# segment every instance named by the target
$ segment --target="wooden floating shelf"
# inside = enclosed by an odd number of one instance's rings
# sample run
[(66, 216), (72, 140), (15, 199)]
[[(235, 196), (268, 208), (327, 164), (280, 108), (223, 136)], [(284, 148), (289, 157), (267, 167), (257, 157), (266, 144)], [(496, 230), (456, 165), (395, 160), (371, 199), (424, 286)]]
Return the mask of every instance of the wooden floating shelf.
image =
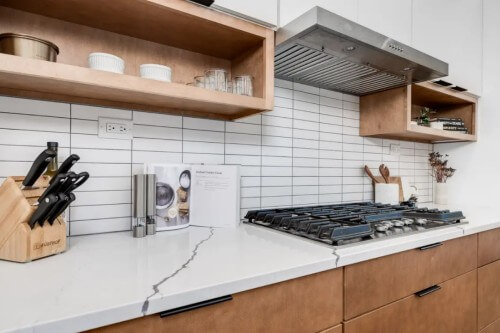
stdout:
[[(429, 82), (425, 82), (380, 92), (370, 95), (362, 96), (360, 100), (360, 135), (383, 138), (433, 143), (444, 142), (458, 142), (477, 141), (477, 98), (466, 93), (456, 92)], [(432, 128), (413, 124), (411, 120), (417, 117), (422, 107), (428, 107), (436, 109), (437, 113), (431, 117), (454, 118), (462, 118), (468, 130), (468, 134)]]
[(138, 109), (145, 109), (151, 111), (162, 111), (166, 109), (174, 113), (182, 113), (190, 115), (230, 119), (265, 110), (266, 106), (263, 98), (243, 96), (227, 93), (212, 91), (206, 89), (175, 83), (168, 83), (127, 75), (118, 74), (69, 65), (24, 58), (10, 55), (0, 54), (0, 87), (5, 87), (14, 95), (33, 97), (43, 97), (55, 100)]
[[(272, 109), (274, 92), (274, 31), (252, 23), (182, 0), (138, 0), (116, 1), (88, 0), (28, 0), (18, 1), (2, 0), (0, 4), (0, 31), (29, 34), (55, 43), (61, 51), (55, 63), (0, 54), (0, 94), (41, 99), (169, 113), (230, 120)], [(218, 92), (186, 85), (209, 68), (223, 68), (232, 77), (245, 74), (254, 76), (254, 97)], [(90, 52), (102, 52), (114, 54), (125, 60), (125, 75), (87, 69), (87, 57)], [(172, 67), (172, 84), (139, 78), (139, 66), (145, 63), (156, 63)]]

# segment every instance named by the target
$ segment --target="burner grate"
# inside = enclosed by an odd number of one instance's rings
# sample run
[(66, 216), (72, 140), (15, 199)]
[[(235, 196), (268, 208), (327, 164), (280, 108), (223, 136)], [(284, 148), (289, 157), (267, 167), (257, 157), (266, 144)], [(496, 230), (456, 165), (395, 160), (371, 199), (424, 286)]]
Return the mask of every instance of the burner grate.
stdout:
[(349, 242), (361, 241), (409, 232), (420, 231), (448, 224), (458, 223), (465, 218), (461, 212), (451, 212), (447, 210), (440, 211), (435, 209), (415, 208), (404, 205), (388, 205), (366, 202), (344, 204), (324, 205), (302, 207), (291, 207), (275, 209), (255, 210), (248, 211), (245, 217), (247, 223), (255, 224), (334, 245), (339, 245)]

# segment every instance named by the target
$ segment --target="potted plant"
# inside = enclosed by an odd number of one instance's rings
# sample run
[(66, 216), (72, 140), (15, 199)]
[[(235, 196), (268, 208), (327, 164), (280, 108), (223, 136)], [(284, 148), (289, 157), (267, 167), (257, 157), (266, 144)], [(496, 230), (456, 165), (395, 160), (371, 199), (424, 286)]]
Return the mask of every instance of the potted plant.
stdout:
[(432, 168), (432, 175), (436, 182), (435, 186), (434, 197), (434, 202), (437, 204), (448, 204), (448, 190), (446, 182), (449, 178), (453, 176), (456, 170), (448, 166), (447, 154), (443, 155), (438, 152), (429, 153), (429, 162)]
[(427, 107), (422, 107), (420, 110), (420, 116), (416, 118), (418, 126), (424, 126), (429, 127), (430, 125), (430, 116), (431, 114), (435, 114), (436, 112), (435, 110)]

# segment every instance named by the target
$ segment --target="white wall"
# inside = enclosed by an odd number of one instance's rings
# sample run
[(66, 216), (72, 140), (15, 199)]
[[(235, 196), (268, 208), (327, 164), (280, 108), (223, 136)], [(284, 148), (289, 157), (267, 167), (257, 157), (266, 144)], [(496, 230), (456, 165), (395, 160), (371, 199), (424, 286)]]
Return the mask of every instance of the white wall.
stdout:
[(454, 203), (460, 203), (471, 202), (475, 204), (495, 205), (499, 205), (500, 173), (500, 111), (498, 105), (500, 89), (500, 0), (483, 0), (483, 93), (480, 100), (479, 115), (479, 142), (466, 144), (460, 143), (435, 145), (435, 150), (450, 154), (450, 165), (458, 169), (455, 176), (450, 181), (450, 200)]

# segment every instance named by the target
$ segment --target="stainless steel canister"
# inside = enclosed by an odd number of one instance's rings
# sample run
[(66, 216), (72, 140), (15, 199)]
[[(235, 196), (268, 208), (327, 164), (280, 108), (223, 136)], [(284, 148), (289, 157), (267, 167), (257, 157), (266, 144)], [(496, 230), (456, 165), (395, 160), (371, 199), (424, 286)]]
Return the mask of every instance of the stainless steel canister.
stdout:
[(32, 36), (23, 34), (11, 33), (0, 34), (0, 53), (10, 54), (23, 57), (56, 62), (59, 49), (56, 45), (49, 41)]

